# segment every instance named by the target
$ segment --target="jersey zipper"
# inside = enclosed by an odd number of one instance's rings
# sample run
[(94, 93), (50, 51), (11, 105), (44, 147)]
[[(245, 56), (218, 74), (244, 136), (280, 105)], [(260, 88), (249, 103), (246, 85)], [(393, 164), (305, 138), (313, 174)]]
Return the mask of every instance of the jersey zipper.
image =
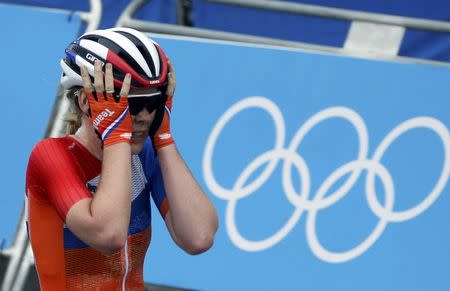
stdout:
[(122, 284), (122, 291), (126, 291), (126, 282), (128, 274), (129, 265), (128, 248), (128, 238), (125, 243), (124, 249), (125, 263), (125, 269)]

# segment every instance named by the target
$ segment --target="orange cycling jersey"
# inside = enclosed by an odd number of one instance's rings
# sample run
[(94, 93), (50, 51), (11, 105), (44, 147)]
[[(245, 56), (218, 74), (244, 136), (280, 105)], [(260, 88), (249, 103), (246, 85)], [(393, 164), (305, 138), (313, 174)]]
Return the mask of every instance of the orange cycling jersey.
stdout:
[(45, 139), (37, 144), (31, 154), (27, 170), (26, 183), (26, 196), (27, 226), (42, 290), (144, 290), (143, 271), (144, 258), (151, 240), (151, 216), (150, 197), (151, 195), (160, 213), (164, 217), (169, 209), (158, 159), (155, 157), (151, 141), (148, 138), (140, 155), (132, 155), (132, 204), (128, 238), (123, 249), (111, 255), (105, 255), (87, 245), (73, 234), (65, 225), (65, 218), (70, 208), (81, 199), (93, 197), (99, 180), (101, 169), (101, 161), (97, 159), (82, 145), (71, 136)]

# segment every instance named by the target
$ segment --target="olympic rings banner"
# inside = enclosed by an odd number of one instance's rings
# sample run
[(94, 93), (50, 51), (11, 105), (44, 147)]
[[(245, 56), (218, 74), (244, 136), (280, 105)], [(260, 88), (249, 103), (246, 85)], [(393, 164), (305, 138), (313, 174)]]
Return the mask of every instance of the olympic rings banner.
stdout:
[(444, 67), (371, 60), (282, 49), (160, 37), (158, 41), (173, 60), (177, 74), (177, 91), (174, 98), (173, 129), (176, 142), (187, 162), (218, 210), (220, 226), (213, 248), (200, 256), (185, 255), (172, 243), (162, 223), (154, 224), (152, 244), (146, 260), (146, 281), (205, 290), (450, 290), (450, 234), (448, 230), (450, 197), (448, 182), (450, 169), (450, 68)]

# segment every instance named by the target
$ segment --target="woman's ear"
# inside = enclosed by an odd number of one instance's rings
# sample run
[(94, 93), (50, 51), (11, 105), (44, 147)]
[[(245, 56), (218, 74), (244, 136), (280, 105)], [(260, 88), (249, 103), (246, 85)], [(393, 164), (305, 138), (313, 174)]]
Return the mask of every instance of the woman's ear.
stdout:
[(82, 90), (79, 90), (78, 98), (78, 102), (79, 106), (82, 111), (86, 116), (90, 116), (90, 109), (88, 100), (87, 95), (86, 95), (84, 90), (80, 89)]

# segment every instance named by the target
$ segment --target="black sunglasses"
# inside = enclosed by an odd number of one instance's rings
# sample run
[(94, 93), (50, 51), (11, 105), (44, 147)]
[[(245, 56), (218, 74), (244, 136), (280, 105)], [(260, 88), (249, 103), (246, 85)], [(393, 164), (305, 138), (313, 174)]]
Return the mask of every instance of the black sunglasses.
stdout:
[(128, 100), (129, 108), (131, 115), (136, 115), (140, 113), (145, 107), (150, 113), (154, 111), (159, 103), (158, 101), (162, 98), (162, 93), (158, 91), (159, 92), (149, 93), (134, 94), (130, 93), (128, 96)]

